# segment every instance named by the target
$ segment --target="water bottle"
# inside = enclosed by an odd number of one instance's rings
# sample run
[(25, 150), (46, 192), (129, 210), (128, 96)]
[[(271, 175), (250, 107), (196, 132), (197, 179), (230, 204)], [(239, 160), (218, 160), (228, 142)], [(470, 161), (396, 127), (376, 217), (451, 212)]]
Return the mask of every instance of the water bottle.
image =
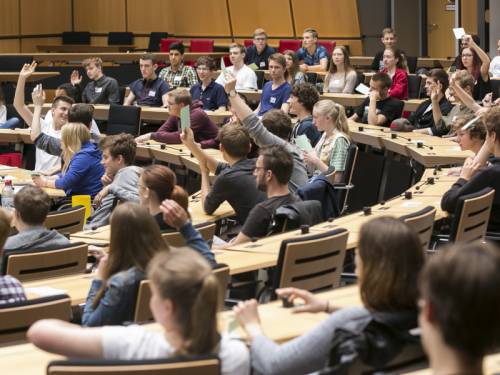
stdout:
[(10, 180), (5, 180), (4, 183), (4, 187), (1, 193), (1, 203), (3, 208), (9, 210), (13, 208), (14, 194), (14, 189), (12, 185), (12, 181)]

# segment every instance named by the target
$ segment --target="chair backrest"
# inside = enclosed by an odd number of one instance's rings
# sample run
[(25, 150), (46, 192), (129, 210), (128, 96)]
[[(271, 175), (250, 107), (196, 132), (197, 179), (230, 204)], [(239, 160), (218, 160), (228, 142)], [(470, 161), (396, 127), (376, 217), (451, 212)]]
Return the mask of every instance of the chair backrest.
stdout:
[(408, 76), (408, 94), (410, 99), (416, 99), (420, 98), (421, 88), (422, 79), (420, 75), (410, 74)]
[[(208, 242), (212, 241), (216, 228), (216, 224), (212, 222), (208, 222), (204, 223), (201, 223), (194, 226), (200, 233), (204, 239)], [(161, 234), (163, 238), (170, 246), (178, 247), (187, 245), (183, 236), (178, 232), (165, 232)]]
[(135, 136), (139, 135), (140, 125), (141, 106), (126, 106), (111, 104), (109, 110), (108, 123), (106, 131), (106, 135), (111, 135), (123, 133), (127, 133)]
[(190, 42), (190, 52), (213, 52), (214, 48), (214, 40), (212, 39), (191, 39)]
[(273, 286), (274, 289), (285, 287), (293, 287), (314, 291), (324, 290), (339, 286), (345, 255), (348, 233), (347, 229), (339, 228), (332, 231), (289, 239), (282, 241), (279, 254), (276, 275)]
[(417, 68), (417, 64), (418, 58), (415, 56), (405, 56), (407, 63), (408, 69), (410, 73), (415, 73)]
[(133, 45), (134, 39), (134, 34), (131, 32), (109, 32), (108, 35), (108, 45)]
[(306, 72), (305, 74), (305, 78), (306, 82), (313, 84), (311, 85), (316, 85), (318, 78), (318, 74), (314, 72)]
[(253, 44), (253, 39), (245, 39), (243, 43), (246, 49), (247, 48), (248, 48), (252, 46)]
[(495, 192), (495, 190), (488, 187), (483, 189), (478, 192), (466, 195), (459, 198), (451, 226), (450, 237), (452, 241), (470, 242), (476, 240), (483, 239), (486, 233)]
[(281, 206), (276, 209), (273, 215), (273, 226), (270, 232), (275, 233), (284, 232), (300, 228), (302, 225), (306, 225), (310, 226), (318, 224), (326, 219), (323, 216), (322, 201), (312, 199), (306, 200), (305, 200), (294, 203)]
[(264, 85), (265, 81), (265, 72), (261, 70), (256, 70), (255, 73), (257, 77), (257, 85), (258, 89), (262, 89)]
[(77, 32), (73, 31), (62, 32), (62, 44), (71, 44), (86, 45), (90, 45), (91, 40), (91, 36), (90, 32), (82, 31)]
[(328, 55), (331, 56), (336, 45), (336, 43), (335, 41), (327, 40), (318, 40), (318, 45), (320, 45), (326, 48)]
[(119, 375), (127, 374), (134, 375), (196, 375), (200, 374), (209, 375), (220, 375), (220, 359), (215, 355), (199, 355), (197, 356), (185, 356), (176, 358), (147, 360), (78, 360), (56, 361), (50, 362), (47, 368), (47, 375)]
[(80, 205), (74, 207), (70, 207), (61, 211), (55, 211), (48, 214), (45, 221), (44, 225), (49, 229), (54, 229), (62, 233), (66, 234), (70, 234), (78, 232), (83, 230), (84, 225), (85, 221), (85, 207)]
[(398, 218), (407, 224), (416, 231), (420, 239), (423, 248), (428, 249), (432, 233), (436, 211), (436, 208), (432, 206), (428, 206), (417, 212), (410, 214), (402, 216)]
[(301, 48), (302, 44), (302, 40), (288, 39), (280, 39), (279, 41), (278, 52), (282, 54), (285, 50), (289, 50), (296, 51)]
[[(136, 323), (148, 322), (153, 320), (153, 316), (149, 304), (151, 297), (151, 280), (142, 280), (139, 286), (135, 308), (134, 321)], [(220, 288), (220, 296), (225, 296), (230, 279), (230, 271), (228, 266), (224, 264), (217, 264), (213, 271), (218, 280)], [(222, 310), (224, 298), (221, 298), (221, 304), (220, 309)]]
[(492, 96), (492, 100), (495, 100), (499, 98), (500, 96), (500, 79), (491, 79), (490, 81)]
[(148, 46), (148, 51), (151, 52), (159, 52), (160, 50), (160, 40), (168, 37), (168, 33), (166, 32), (151, 32), (150, 34)]
[(4, 251), (2, 261), (2, 273), (11, 275), (22, 281), (28, 281), (42, 279), (70, 274), (85, 273), (88, 254), (88, 245), (84, 243), (74, 243), (58, 249), (50, 250), (36, 251), (36, 249), (29, 251)]
[(176, 43), (181, 43), (183, 42), (182, 39), (172, 38), (162, 38), (160, 41), (160, 52), (169, 52), (170, 50), (170, 45)]
[(67, 294), (31, 299), (26, 301), (2, 305), (0, 309), (0, 344), (26, 339), (26, 332), (35, 321), (42, 319), (59, 319), (67, 321), (71, 320), (71, 299)]

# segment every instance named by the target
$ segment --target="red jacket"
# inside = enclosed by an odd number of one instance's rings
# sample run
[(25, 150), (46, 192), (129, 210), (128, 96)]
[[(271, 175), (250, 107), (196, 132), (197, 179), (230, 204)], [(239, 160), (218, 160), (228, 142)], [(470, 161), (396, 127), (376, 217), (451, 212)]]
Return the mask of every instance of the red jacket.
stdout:
[[(396, 71), (392, 79), (392, 84), (389, 90), (389, 96), (402, 100), (408, 99), (408, 75), (406, 71), (396, 67)], [(382, 72), (387, 74), (387, 68), (383, 68)]]
[[(201, 148), (218, 148), (219, 141), (217, 139), (219, 128), (208, 116), (203, 109), (203, 101), (197, 100), (190, 105), (190, 112), (191, 128), (193, 132), (195, 141), (201, 144)], [(158, 131), (151, 134), (151, 139), (160, 142), (170, 144), (181, 144), (180, 134), (181, 130), (180, 123), (180, 118), (175, 116), (169, 116), (167, 120), (162, 124)]]

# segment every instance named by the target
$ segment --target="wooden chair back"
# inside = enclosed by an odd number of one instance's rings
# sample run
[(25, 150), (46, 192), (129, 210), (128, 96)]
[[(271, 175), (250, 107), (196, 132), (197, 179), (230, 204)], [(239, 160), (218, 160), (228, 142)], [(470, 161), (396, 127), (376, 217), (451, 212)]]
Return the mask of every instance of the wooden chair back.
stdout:
[(23, 282), (71, 274), (84, 273), (86, 269), (88, 253), (88, 245), (84, 243), (74, 243), (62, 248), (44, 251), (37, 251), (18, 253), (20, 252), (5, 252), (3, 256), (3, 262), (6, 262), (5, 269), (5, 273), (13, 276)]
[[(212, 241), (216, 228), (216, 224), (212, 222), (208, 222), (204, 223), (201, 223), (194, 226), (200, 233), (204, 239), (208, 242)], [(166, 232), (162, 234), (163, 239), (171, 246), (178, 247), (185, 246), (186, 242), (180, 233), (181, 232)]]
[(487, 230), (490, 214), (495, 192), (495, 190), (490, 188), (485, 188), (478, 192), (460, 197), (457, 206), (451, 228), (450, 239), (454, 241), (468, 242), (483, 239)]
[(49, 229), (54, 229), (61, 233), (68, 234), (72, 234), (83, 230), (85, 221), (85, 206), (78, 206), (72, 207), (65, 209), (61, 211), (56, 211), (49, 213), (46, 218), (44, 225)]
[(4, 305), (0, 309), (0, 344), (4, 344), (26, 339), (26, 332), (33, 323), (41, 319), (59, 319), (67, 321), (71, 320), (71, 300), (69, 296), (64, 294), (55, 296), (45, 297)]
[(282, 241), (278, 261), (276, 276), (273, 288), (293, 287), (305, 289), (311, 292), (328, 289), (339, 286), (345, 256), (348, 234), (346, 229), (340, 228), (328, 232), (303, 236)]
[(215, 355), (201, 355), (199, 356), (191, 356), (167, 359), (143, 360), (78, 360), (56, 361), (50, 362), (47, 368), (47, 375), (132, 375), (197, 375), (201, 374), (208, 375), (220, 375), (220, 359)]
[(417, 233), (420, 239), (423, 248), (428, 249), (432, 233), (436, 212), (436, 208), (432, 206), (428, 206), (423, 209), (417, 212), (411, 214), (405, 215), (400, 217), (400, 219), (414, 229)]

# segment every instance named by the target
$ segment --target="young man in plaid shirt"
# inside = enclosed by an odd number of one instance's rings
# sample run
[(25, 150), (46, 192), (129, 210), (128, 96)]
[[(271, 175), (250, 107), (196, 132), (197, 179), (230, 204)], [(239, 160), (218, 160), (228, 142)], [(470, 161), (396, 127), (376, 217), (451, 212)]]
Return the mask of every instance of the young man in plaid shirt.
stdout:
[(159, 74), (159, 78), (163, 79), (168, 84), (170, 88), (186, 87), (189, 89), (198, 82), (197, 74), (193, 68), (183, 64), (184, 48), (183, 44), (179, 43), (170, 44), (169, 53), (169, 58), (170, 66), (162, 69)]
[[(9, 275), (0, 276), (0, 306), (5, 304), (23, 301), (27, 299), (23, 288), (21, 284), (18, 280), (13, 277)], [(10, 217), (5, 210), (0, 208), (0, 249), (3, 249), (3, 247), (11, 229), (11, 221)], [(1, 256), (1, 250), (0, 251)]]

